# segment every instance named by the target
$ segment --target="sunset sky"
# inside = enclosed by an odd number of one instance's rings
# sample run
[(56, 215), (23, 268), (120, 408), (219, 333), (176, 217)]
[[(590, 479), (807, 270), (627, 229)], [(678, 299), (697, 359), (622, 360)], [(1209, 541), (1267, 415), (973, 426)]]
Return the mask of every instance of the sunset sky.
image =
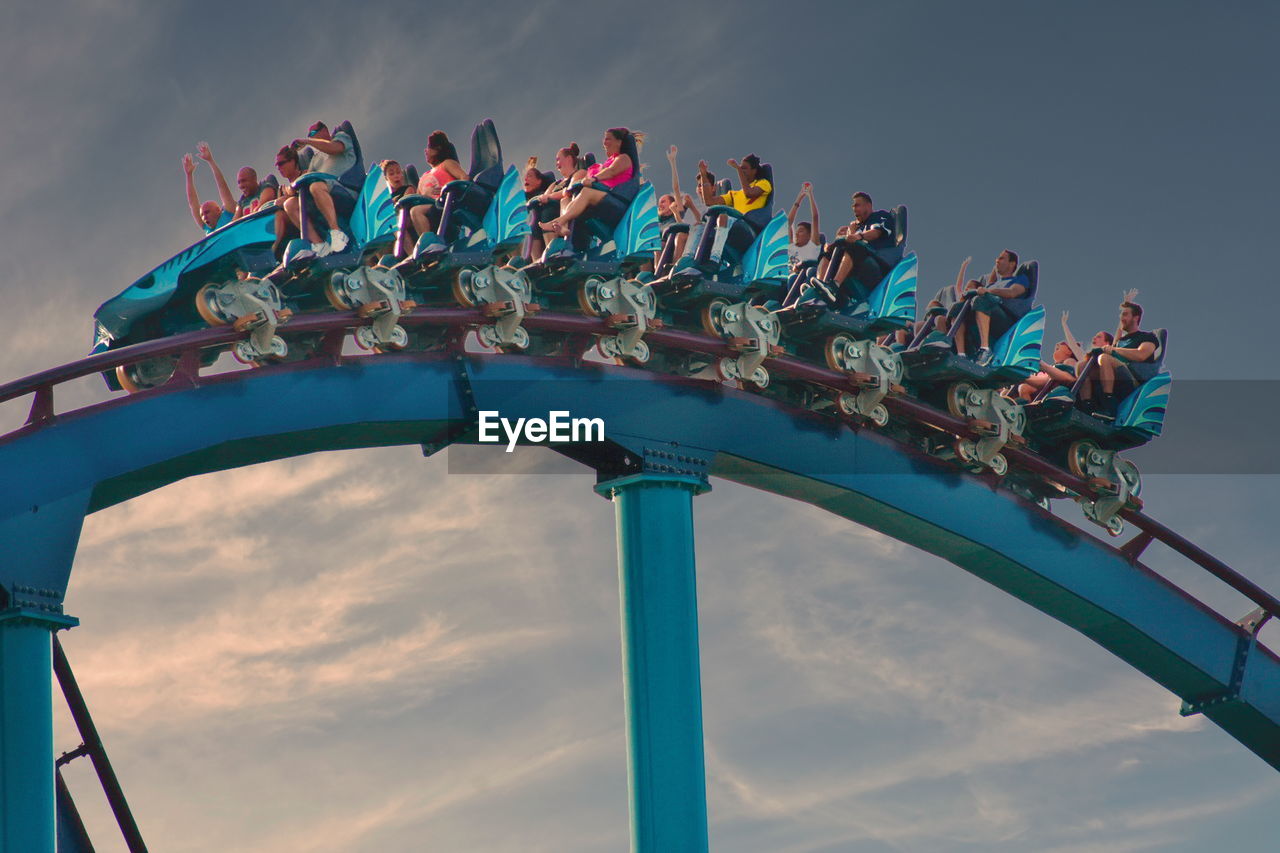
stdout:
[[(186, 210), (179, 159), (206, 139), (229, 178), (245, 163), (266, 171), (276, 150), (317, 120), (354, 122), (368, 158), (420, 163), (427, 133), (443, 127), (461, 144), (477, 121), (494, 118), (508, 163), (550, 157), (569, 139), (598, 150), (602, 129), (619, 124), (647, 132), (647, 176), (667, 187), (666, 145), (677, 144), (686, 187), (700, 157), (723, 173), (725, 159), (755, 151), (774, 165), (780, 205), (812, 180), (828, 235), (847, 218), (849, 193), (866, 189), (881, 207), (907, 203), (925, 292), (950, 283), (965, 255), (983, 272), (1006, 246), (1039, 261), (1050, 336), (1065, 309), (1078, 336), (1113, 327), (1121, 290), (1138, 286), (1150, 327), (1169, 327), (1174, 390), (1164, 456), (1153, 454), (1143, 496), (1149, 511), (1273, 592), (1280, 591), (1275, 524), (1280, 461), (1259, 406), (1274, 406), (1270, 326), (1280, 306), (1274, 267), (1277, 7), (1274, 3), (786, 3), (194, 4), (55, 0), (8, 10), (1, 38), (0, 292), (5, 296), (0, 383), (83, 356), (91, 345), (93, 309), (199, 235)], [(593, 473), (545, 450), (455, 449), (424, 460), (418, 447), (325, 453), (187, 480), (87, 518), (65, 608), (82, 622), (62, 639), (151, 850), (164, 851), (447, 851), (592, 853), (627, 849), (627, 799), (613, 508), (592, 493)], [(1181, 718), (1178, 699), (1078, 634), (944, 561), (810, 507), (718, 480), (695, 504), (711, 847), (727, 853), (879, 853), (883, 851), (1190, 851), (1275, 838), (1276, 772), (1202, 717)], [(1174, 555), (1153, 547), (1150, 565), (1234, 620), (1253, 605)], [(84, 760), (68, 776), (101, 851), (121, 850)], [(60, 405), (105, 398), (105, 388), (85, 382)], [(77, 746), (65, 715), (58, 716), (57, 749)], [(504, 474), (460, 474), (475, 457)], [(215, 198), (210, 174), (200, 166), (201, 197)], [(0, 405), (5, 429), (26, 413)]]

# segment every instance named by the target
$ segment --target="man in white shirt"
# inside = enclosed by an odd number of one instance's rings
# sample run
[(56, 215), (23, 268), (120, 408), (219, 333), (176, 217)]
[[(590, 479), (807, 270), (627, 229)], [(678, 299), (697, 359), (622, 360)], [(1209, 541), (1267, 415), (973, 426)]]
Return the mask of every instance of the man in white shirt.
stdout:
[[(353, 140), (344, 132), (333, 135), (322, 121), (317, 121), (310, 127), (306, 138), (295, 139), (291, 145), (301, 151), (305, 148), (311, 149), (305, 172), (323, 175), (323, 179), (309, 184), (309, 191), (329, 230), (329, 241), (312, 243), (317, 254), (324, 255), (344, 250), (349, 242), (346, 234), (339, 228), (332, 194), (336, 192), (351, 193), (338, 179), (357, 162)], [(296, 201), (291, 207), (286, 203), (286, 211), (293, 223), (301, 228)]]

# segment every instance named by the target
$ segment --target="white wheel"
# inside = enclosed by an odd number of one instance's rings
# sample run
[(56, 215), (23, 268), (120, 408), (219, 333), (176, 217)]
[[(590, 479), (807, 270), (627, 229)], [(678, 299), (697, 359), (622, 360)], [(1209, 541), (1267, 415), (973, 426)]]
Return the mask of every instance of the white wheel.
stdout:
[(848, 392), (841, 392), (837, 398), (837, 403), (841, 412), (846, 415), (851, 416), (857, 414), (856, 399), (855, 395)]
[(1107, 531), (1112, 537), (1117, 537), (1123, 533), (1125, 526), (1124, 521), (1117, 516), (1108, 520), (1106, 524)]
[(1136, 465), (1132, 462), (1126, 459), (1120, 459), (1118, 462), (1119, 473), (1127, 486), (1131, 495), (1135, 496), (1139, 496), (1141, 491), (1141, 479), (1139, 471)]
[(736, 359), (726, 357), (718, 360), (715, 364), (715, 371), (718, 378), (723, 381), (734, 379), (738, 378), (738, 365)]
[(888, 425), (890, 417), (887, 407), (881, 404), (877, 404), (872, 410), (869, 416), (870, 421), (877, 427), (882, 428)]
[(356, 329), (353, 336), (358, 347), (364, 350), (371, 350), (376, 346), (378, 342), (372, 328), (367, 326), (363, 326)]
[(757, 387), (762, 389), (768, 387), (770, 380), (770, 373), (763, 367), (758, 365), (752, 373), (751, 380)]
[(512, 335), (512, 342), (507, 346), (522, 350), (527, 349), (530, 343), (530, 338), (528, 332), (521, 326), (517, 326)]
[(254, 348), (246, 341), (242, 341), (235, 344), (232, 350), (233, 357), (238, 361), (244, 364), (255, 364), (257, 359), (257, 354)]
[(481, 345), (491, 349), (499, 345), (499, 341), (497, 331), (492, 325), (480, 326), (477, 331), (477, 335)]
[(270, 342), (270, 346), (269, 356), (276, 359), (284, 359), (288, 352), (288, 345), (282, 337), (278, 336), (273, 336)]
[(643, 364), (648, 362), (651, 356), (651, 352), (647, 343), (642, 340), (636, 343), (633, 348), (632, 354), (628, 356), (630, 360), (638, 364)]
[(1006, 457), (1001, 453), (997, 453), (993, 457), (988, 466), (996, 476), (1002, 477), (1006, 475), (1008, 471), (1008, 463)]
[(409, 337), (407, 332), (401, 325), (396, 325), (391, 328), (390, 340), (380, 344), (381, 349), (399, 350), (403, 349), (409, 344)]

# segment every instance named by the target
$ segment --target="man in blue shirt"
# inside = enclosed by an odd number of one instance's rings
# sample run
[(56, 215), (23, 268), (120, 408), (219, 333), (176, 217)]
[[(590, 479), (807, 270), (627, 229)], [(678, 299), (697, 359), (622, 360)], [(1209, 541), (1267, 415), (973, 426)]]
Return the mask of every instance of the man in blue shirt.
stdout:
[[(887, 211), (874, 209), (871, 197), (865, 191), (853, 194), (852, 209), (856, 220), (849, 225), (847, 236), (842, 240), (833, 242), (820, 262), (817, 277), (811, 281), (825, 300), (840, 309), (849, 303), (851, 294), (859, 302), (865, 301), (876, 284), (889, 270), (880, 253), (894, 248), (893, 218)], [(834, 275), (829, 275), (831, 249), (838, 245), (844, 249), (844, 255)]]
[[(986, 364), (991, 358), (990, 344), (993, 334), (999, 337), (1030, 310), (1030, 283), (1026, 276), (1018, 273), (1018, 254), (1006, 249), (998, 256), (985, 285), (973, 280), (964, 295), (970, 301), (973, 324), (977, 327), (980, 345), (974, 359), (980, 364)], [(956, 352), (968, 356), (967, 342), (970, 323), (964, 323), (955, 331)]]

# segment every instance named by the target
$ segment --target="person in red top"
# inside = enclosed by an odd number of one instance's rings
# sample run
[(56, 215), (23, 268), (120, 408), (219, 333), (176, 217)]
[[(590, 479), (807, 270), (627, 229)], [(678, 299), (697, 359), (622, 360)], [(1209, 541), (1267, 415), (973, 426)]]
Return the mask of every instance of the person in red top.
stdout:
[(602, 144), (607, 156), (604, 162), (591, 167), (588, 171), (587, 181), (573, 201), (561, 215), (550, 222), (540, 224), (542, 230), (556, 233), (563, 236), (568, 234), (568, 223), (604, 198), (611, 189), (631, 179), (636, 173), (638, 167), (629, 155), (621, 152), (629, 137), (633, 138), (638, 149), (644, 134), (633, 133), (623, 126), (608, 129), (603, 135)]
[[(453, 180), (467, 180), (469, 176), (461, 167), (456, 148), (443, 131), (439, 130), (430, 133), (424, 153), (427, 163), (432, 168), (421, 177), (417, 188), (419, 194), (432, 199), (438, 199), (443, 188)], [(433, 232), (438, 227), (441, 208), (433, 203), (413, 206), (410, 210), (410, 219), (418, 235)]]

